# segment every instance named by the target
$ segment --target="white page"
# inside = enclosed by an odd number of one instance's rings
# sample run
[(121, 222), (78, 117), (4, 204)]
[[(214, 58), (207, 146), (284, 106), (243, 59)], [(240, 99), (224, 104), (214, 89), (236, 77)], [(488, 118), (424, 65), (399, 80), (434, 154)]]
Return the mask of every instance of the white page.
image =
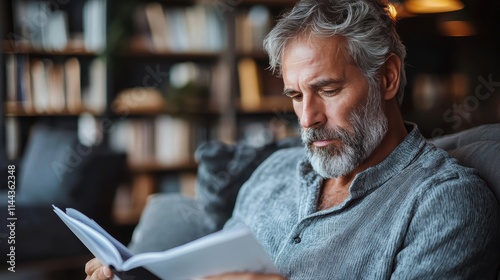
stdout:
[(61, 210), (55, 206), (53, 206), (55, 212), (61, 219), (70, 229), (82, 242), (91, 252), (91, 253), (105, 265), (112, 265), (118, 269), (121, 269), (123, 261), (122, 260), (119, 252), (110, 241), (105, 238), (94, 229), (87, 225), (69, 216)]
[(101, 234), (113, 244), (120, 254), (123, 261), (127, 260), (133, 256), (133, 254), (126, 246), (121, 243), (108, 233), (98, 224), (94, 220), (89, 218), (82, 213), (72, 208), (66, 209), (66, 214), (70, 217), (75, 219), (87, 225), (95, 230)]
[(238, 230), (224, 231), (217, 232), (184, 245), (169, 250), (164, 252), (150, 253), (144, 253), (133, 257), (123, 264), (123, 268), (126, 270), (136, 267), (142, 266), (163, 279), (189, 279), (206, 276), (232, 272), (244, 272), (279, 273), (273, 262), (269, 256), (255, 239), (248, 229), (243, 228)]
[[(55, 212), (74, 233), (104, 265), (112, 265), (119, 271), (127, 271), (141, 266), (164, 279), (189, 279), (232, 272), (246, 272), (279, 273), (271, 259), (256, 240), (248, 229), (244, 228), (236, 230), (217, 232), (181, 246), (162, 252), (143, 253), (131, 257), (123, 263), (119, 252), (112, 242), (106, 238), (109, 234), (92, 220), (76, 210), (68, 209), (68, 215), (53, 205)], [(121, 249), (131, 254), (125, 247)]]

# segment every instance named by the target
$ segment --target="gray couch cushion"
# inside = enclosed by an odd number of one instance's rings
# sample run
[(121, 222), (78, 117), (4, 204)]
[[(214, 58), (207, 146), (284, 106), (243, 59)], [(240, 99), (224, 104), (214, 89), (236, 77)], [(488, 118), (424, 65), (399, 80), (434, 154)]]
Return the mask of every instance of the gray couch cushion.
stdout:
[(500, 141), (479, 141), (448, 151), (450, 155), (458, 160), (463, 165), (477, 169), (480, 177), (484, 180), (493, 192), (500, 203)]
[(479, 126), (456, 133), (439, 137), (433, 138), (428, 141), (443, 149), (448, 151), (473, 143), (483, 141), (493, 141), (500, 142), (500, 124), (488, 124)]
[(179, 194), (157, 194), (149, 197), (148, 202), (141, 216), (140, 222), (135, 229), (129, 247), (133, 253), (162, 251), (184, 244), (213, 232), (217, 230), (215, 223), (201, 208), (199, 202), (190, 198), (184, 197)]
[(49, 205), (68, 201), (69, 195), (77, 187), (77, 183), (70, 178), (72, 172), (66, 172), (73, 167), (69, 165), (77, 164), (76, 159), (71, 157), (69, 153), (73, 150), (78, 142), (76, 131), (57, 128), (42, 124), (38, 124), (33, 127), (24, 157), (19, 167), (19, 192), (17, 196), (17, 202), (19, 206), (24, 205)]
[(480, 176), (487, 184), (500, 202), (500, 124), (488, 124), (472, 128), (461, 132), (432, 139), (429, 139), (429, 142), (447, 151), (450, 155), (458, 160), (464, 166), (475, 168), (478, 172)]

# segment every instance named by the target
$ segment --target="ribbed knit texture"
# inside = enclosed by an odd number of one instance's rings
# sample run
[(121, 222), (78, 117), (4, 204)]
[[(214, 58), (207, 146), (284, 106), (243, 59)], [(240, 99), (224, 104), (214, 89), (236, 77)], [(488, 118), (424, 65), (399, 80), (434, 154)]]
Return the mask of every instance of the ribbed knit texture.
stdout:
[(500, 255), (500, 216), (498, 203), (483, 181), (477, 177), (475, 170), (460, 166), (442, 150), (428, 144), (414, 125), (408, 125), (410, 132), (403, 142), (381, 163), (358, 174), (352, 182), (349, 197), (340, 205), (318, 212), (317, 205), (322, 179), (305, 159), (304, 148), (291, 148), (276, 152), (259, 167), (241, 189), (232, 218), (227, 222), (225, 228), (248, 226), (274, 260), (283, 275), (290, 279), (495, 279)]

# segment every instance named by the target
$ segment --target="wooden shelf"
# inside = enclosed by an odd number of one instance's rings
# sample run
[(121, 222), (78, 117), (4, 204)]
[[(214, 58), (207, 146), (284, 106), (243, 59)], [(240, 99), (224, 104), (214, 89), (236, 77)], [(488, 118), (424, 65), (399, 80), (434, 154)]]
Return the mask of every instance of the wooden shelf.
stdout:
[(128, 162), (128, 166), (131, 171), (135, 173), (147, 173), (170, 172), (178, 172), (187, 171), (192, 172), (196, 171), (197, 167), (197, 163), (193, 162), (189, 162), (176, 164), (163, 164), (152, 161), (145, 162)]
[(130, 41), (130, 46), (122, 48), (116, 52), (116, 56), (124, 57), (153, 58), (158, 58), (167, 57), (171, 59), (184, 60), (212, 60), (220, 58), (224, 53), (224, 51), (210, 51), (206, 50), (192, 51), (158, 51), (153, 49), (149, 47), (147, 41), (149, 40), (146, 38), (135, 38)]
[(76, 42), (70, 42), (66, 48), (62, 50), (50, 50), (38, 49), (27, 43), (22, 42), (18, 41), (16, 42), (5, 40), (2, 43), (3, 46), (2, 51), (3, 53), (12, 54), (23, 54), (27, 55), (31, 54), (38, 55), (48, 55), (55, 56), (53, 55), (67, 56), (71, 56), (75, 55), (82, 56), (95, 56), (99, 54), (98, 52), (86, 50), (83, 45)]
[(201, 51), (197, 52), (162, 52), (150, 50), (133, 50), (125, 52), (125, 51), (117, 53), (116, 56), (122, 57), (143, 58), (166, 58), (178, 60), (214, 60), (218, 59), (222, 56), (222, 52), (211, 52), (207, 51), (205, 52)]
[(128, 116), (126, 115), (135, 116), (146, 116), (169, 115), (183, 115), (187, 114), (192, 115), (201, 115), (218, 116), (222, 113), (214, 108), (206, 107), (188, 107), (183, 109), (169, 108), (138, 108), (140, 107), (134, 108), (129, 108), (131, 109), (117, 107), (115, 111), (112, 111), (113, 115), (118, 116)]
[(260, 59), (258, 60), (264, 59), (268, 60), (268, 54), (263, 51), (255, 51), (251, 52), (243, 51), (239, 50), (241, 51), (237, 51), (237, 57), (240, 58), (247, 58)]
[(241, 114), (259, 114), (286, 113), (294, 113), (292, 102), (290, 98), (283, 96), (266, 96), (262, 97), (259, 106), (255, 108), (243, 108), (240, 101), (238, 101), (239, 108), (238, 111)]
[(84, 113), (88, 113), (96, 116), (102, 113), (87, 109), (81, 109), (76, 112), (71, 112), (67, 110), (60, 111), (56, 112), (37, 112), (33, 110), (27, 110), (23, 104), (19, 102), (5, 102), (5, 116), (26, 117), (30, 117), (53, 116), (62, 116), (60, 117), (69, 116), (76, 116), (80, 115)]

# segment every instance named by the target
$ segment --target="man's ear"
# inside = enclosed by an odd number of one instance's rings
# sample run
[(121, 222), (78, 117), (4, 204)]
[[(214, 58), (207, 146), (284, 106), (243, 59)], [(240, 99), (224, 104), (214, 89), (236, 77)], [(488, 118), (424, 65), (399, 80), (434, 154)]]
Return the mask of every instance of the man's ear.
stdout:
[(381, 76), (381, 89), (385, 100), (389, 100), (395, 97), (399, 89), (400, 81), (400, 77), (401, 61), (398, 56), (393, 53), (390, 53), (382, 69)]

